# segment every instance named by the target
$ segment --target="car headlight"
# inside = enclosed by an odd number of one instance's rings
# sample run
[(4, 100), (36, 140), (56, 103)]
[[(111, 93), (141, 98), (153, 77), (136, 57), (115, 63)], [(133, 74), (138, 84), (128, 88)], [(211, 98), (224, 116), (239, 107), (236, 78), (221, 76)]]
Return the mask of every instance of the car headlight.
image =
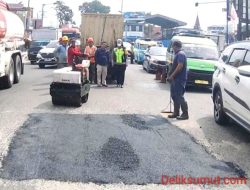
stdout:
[(38, 53), (37, 56), (38, 59), (42, 59), (42, 57), (40, 53)]

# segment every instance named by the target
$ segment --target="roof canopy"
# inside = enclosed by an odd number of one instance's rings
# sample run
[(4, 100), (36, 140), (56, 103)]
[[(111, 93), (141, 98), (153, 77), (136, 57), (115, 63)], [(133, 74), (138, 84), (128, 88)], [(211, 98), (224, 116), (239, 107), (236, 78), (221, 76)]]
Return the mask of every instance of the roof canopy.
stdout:
[(158, 14), (154, 15), (153, 15), (145, 18), (145, 22), (156, 25), (161, 26), (161, 27), (166, 29), (171, 28), (182, 26), (186, 25), (187, 23), (181, 21), (165, 16)]

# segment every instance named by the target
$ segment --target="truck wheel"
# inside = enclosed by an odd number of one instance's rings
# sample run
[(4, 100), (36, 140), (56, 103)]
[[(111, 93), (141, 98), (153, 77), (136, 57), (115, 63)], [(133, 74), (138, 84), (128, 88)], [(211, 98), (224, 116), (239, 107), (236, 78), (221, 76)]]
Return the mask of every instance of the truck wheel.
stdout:
[(11, 57), (9, 68), (8, 74), (3, 78), (3, 83), (5, 88), (11, 88), (14, 82), (14, 74), (15, 76), (14, 70), (15, 72), (14, 66), (14, 62), (12, 58)]
[(14, 66), (15, 65), (14, 69), (15, 67), (14, 78), (14, 83), (18, 83), (20, 80), (22, 69), (22, 64), (20, 56), (16, 56), (15, 62)]
[(82, 103), (86, 103), (88, 100), (89, 93), (85, 95), (81, 98), (82, 102)]
[(45, 68), (45, 64), (39, 63), (39, 68)]

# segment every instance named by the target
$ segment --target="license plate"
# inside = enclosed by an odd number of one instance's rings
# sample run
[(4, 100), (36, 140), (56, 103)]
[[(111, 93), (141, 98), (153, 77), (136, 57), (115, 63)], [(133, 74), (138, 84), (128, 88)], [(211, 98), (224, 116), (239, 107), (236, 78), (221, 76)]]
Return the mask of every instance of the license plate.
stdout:
[(51, 59), (50, 58), (46, 58), (43, 60), (47, 61), (51, 61)]
[(200, 80), (195, 80), (195, 83), (198, 84), (209, 84), (209, 82), (208, 81)]

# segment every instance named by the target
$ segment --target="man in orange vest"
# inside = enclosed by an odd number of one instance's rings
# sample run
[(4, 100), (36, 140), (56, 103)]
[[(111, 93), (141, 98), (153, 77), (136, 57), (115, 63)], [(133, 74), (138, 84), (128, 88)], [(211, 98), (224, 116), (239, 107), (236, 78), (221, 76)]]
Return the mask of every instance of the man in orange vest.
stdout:
[(87, 44), (88, 44), (85, 49), (84, 53), (90, 61), (89, 73), (89, 77), (90, 83), (96, 83), (96, 70), (95, 57), (95, 53), (97, 49), (95, 45), (94, 47), (94, 41), (92, 37), (89, 37), (87, 40)]

